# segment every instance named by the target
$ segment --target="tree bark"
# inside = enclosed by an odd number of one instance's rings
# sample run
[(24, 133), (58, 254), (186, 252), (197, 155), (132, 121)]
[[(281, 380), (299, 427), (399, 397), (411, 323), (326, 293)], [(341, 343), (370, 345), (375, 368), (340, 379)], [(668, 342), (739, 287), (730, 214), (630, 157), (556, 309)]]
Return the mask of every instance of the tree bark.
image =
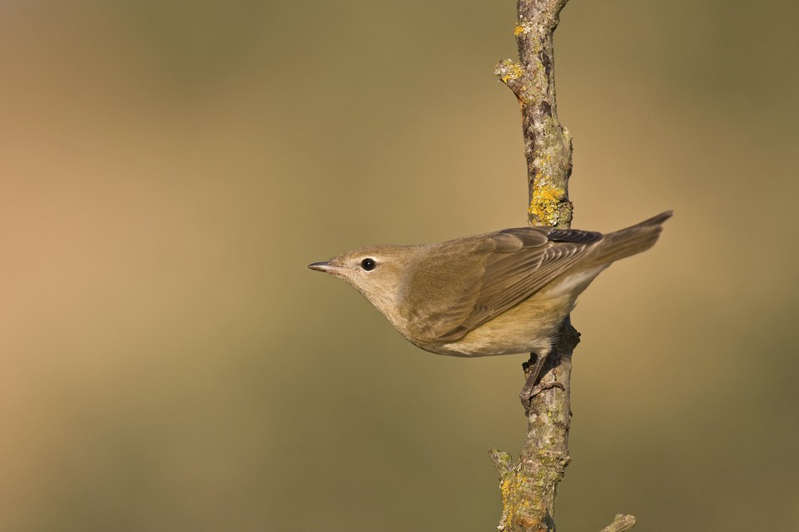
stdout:
[[(568, 184), (572, 171), (572, 141), (567, 129), (558, 120), (556, 99), (553, 44), (553, 35), (559, 21), (559, 14), (569, 0), (518, 0), (518, 20), (513, 32), (518, 44), (519, 62), (508, 59), (499, 62), (494, 73), (514, 93), (521, 107), (528, 181), (528, 219), (531, 224), (568, 228), (572, 219), (573, 207), (568, 195)], [(503, 508), (498, 530), (505, 532), (555, 531), (554, 508), (558, 485), (570, 460), (568, 438), (571, 418), (570, 401), (570, 381), (572, 353), (580, 338), (568, 317), (564, 322), (556, 344), (545, 362), (539, 381), (541, 392), (534, 396), (525, 410), (528, 427), (518, 461), (504, 451), (492, 450), (490, 454), (500, 476), (500, 488)], [(602, 532), (627, 531), (636, 524), (633, 516), (619, 514)], [(536, 355), (531, 353), (531, 361), (535, 361)]]

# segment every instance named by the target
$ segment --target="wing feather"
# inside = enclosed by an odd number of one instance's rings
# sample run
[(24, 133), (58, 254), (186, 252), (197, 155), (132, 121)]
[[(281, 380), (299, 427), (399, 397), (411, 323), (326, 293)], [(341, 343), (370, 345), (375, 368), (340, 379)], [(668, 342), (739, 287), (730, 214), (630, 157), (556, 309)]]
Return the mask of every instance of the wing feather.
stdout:
[(554, 230), (543, 226), (510, 229), (432, 246), (413, 270), (414, 274), (407, 279), (405, 303), (408, 331), (415, 340), (425, 342), (456, 342), (470, 331), (523, 301), (570, 268), (603, 236), (599, 233), (574, 230)]

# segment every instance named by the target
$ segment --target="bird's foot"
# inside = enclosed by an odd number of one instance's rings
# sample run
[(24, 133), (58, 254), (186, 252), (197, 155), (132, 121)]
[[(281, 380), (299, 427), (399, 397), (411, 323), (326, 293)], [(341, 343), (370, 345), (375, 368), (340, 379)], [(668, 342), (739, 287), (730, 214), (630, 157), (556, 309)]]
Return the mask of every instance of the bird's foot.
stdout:
[(530, 359), (522, 364), (524, 372), (526, 376), (526, 381), (519, 395), (522, 405), (525, 410), (529, 408), (532, 398), (546, 389), (550, 389), (551, 385), (541, 385), (539, 382), (548, 353), (540, 353), (542, 354), (530, 353)]
[(519, 395), (522, 405), (526, 409), (528, 409), (533, 398), (545, 391), (550, 389), (559, 388), (565, 391), (565, 386), (559, 382), (553, 382), (544, 384), (540, 383), (531, 383), (528, 381), (522, 389)]

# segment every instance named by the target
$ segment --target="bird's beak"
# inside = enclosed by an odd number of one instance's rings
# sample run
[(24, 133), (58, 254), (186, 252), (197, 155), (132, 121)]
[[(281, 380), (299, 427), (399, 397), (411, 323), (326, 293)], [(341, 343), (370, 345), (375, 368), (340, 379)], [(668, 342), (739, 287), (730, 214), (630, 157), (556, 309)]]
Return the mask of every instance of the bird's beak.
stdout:
[(323, 261), (321, 262), (315, 262), (308, 265), (308, 268), (313, 270), (320, 271), (328, 273), (335, 273), (339, 268), (335, 266), (328, 261)]

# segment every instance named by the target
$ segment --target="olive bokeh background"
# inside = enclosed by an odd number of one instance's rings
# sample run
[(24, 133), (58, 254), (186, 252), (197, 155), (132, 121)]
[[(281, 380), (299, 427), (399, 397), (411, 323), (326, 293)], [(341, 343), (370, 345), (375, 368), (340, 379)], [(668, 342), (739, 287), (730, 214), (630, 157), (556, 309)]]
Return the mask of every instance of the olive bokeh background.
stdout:
[[(429, 355), (405, 342), (347, 285), (305, 269), (306, 264), (364, 244), (434, 241), (526, 223), (526, 187), (518, 105), (491, 73), (497, 59), (513, 55), (514, 1), (139, 1), (5, 2), (0, 9), (0, 112), (1, 356), (0, 529), (12, 531), (312, 531), (492, 531), (498, 519), (499, 499), (489, 447), (517, 452), (525, 426), (517, 399), (523, 356), (466, 360)], [(583, 296), (572, 320), (584, 336), (575, 356), (571, 464), (561, 488), (556, 519), (563, 530), (599, 530), (618, 512), (635, 513), (643, 530), (792, 530), (799, 526), (799, 444), (797, 332), (799, 250), (796, 243), (798, 7), (793, 1), (570, 1), (555, 37), (560, 116), (575, 138), (574, 227), (608, 232), (672, 207), (676, 213), (654, 250), (611, 267)]]

